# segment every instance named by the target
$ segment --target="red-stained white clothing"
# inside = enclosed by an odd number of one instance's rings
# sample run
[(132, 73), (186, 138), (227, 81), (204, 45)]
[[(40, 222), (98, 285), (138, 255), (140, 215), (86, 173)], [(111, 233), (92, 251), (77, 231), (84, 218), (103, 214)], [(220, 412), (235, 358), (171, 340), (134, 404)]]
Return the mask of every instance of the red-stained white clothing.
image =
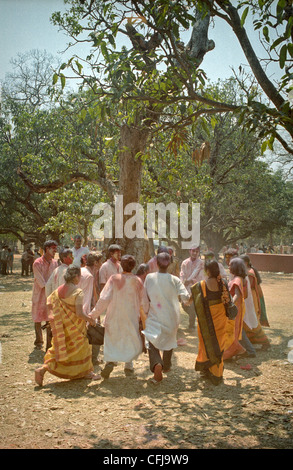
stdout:
[(82, 269), (81, 267), (81, 278), (79, 283), (77, 287), (81, 288), (83, 292), (84, 297), (83, 302), (83, 312), (86, 314), (90, 313), (90, 312), (92, 308), (92, 302), (94, 283), (94, 277), (88, 269), (87, 267), (83, 267)]
[(137, 358), (142, 352), (142, 341), (139, 330), (140, 308), (147, 312), (149, 307), (149, 302), (142, 281), (135, 275), (131, 273), (119, 273), (111, 276), (101, 292), (100, 297), (90, 316), (96, 318), (106, 311), (104, 323), (105, 328), (104, 345), (104, 360), (107, 362), (114, 362), (118, 361), (125, 362), (129, 362)]
[(55, 268), (46, 284), (45, 288), (46, 296), (47, 297), (55, 290), (61, 285), (65, 283), (64, 276), (65, 273), (68, 267), (68, 265), (64, 263), (61, 264), (61, 265), (56, 268)]
[(90, 251), (88, 247), (83, 247), (82, 245), (81, 247), (77, 249), (74, 247), (72, 248), (73, 258), (73, 265), (79, 267), (81, 266), (81, 257), (90, 253)]
[(155, 256), (149, 260), (147, 264), (148, 264), (149, 268), (149, 273), (158, 272), (159, 269), (157, 263), (157, 257)]
[(107, 261), (103, 263), (99, 271), (99, 282), (100, 284), (104, 284), (108, 281), (111, 276), (111, 275), (120, 273), (124, 272), (119, 262), (114, 262), (110, 259), (107, 260)]
[(179, 278), (168, 273), (162, 273), (159, 272), (147, 274), (145, 281), (145, 287), (150, 303), (148, 315), (145, 322), (146, 326), (143, 332), (147, 341), (151, 342), (157, 349), (164, 350), (170, 350), (177, 347), (177, 331), (179, 326), (180, 316), (180, 304), (178, 298), (179, 296), (183, 301), (189, 299), (189, 293)]
[[(193, 284), (202, 280), (204, 280), (204, 261), (199, 258), (192, 260), (190, 257), (188, 258), (182, 262), (180, 272), (180, 279), (184, 285), (185, 281), (193, 281)], [(190, 288), (192, 284), (186, 286), (187, 289), (190, 294), (191, 292)]]
[(47, 261), (44, 256), (36, 259), (33, 264), (34, 281), (32, 295), (32, 318), (34, 322), (48, 321), (48, 316), (47, 312), (46, 299), (45, 286), (53, 271), (58, 266), (58, 262), (53, 259), (51, 261)]

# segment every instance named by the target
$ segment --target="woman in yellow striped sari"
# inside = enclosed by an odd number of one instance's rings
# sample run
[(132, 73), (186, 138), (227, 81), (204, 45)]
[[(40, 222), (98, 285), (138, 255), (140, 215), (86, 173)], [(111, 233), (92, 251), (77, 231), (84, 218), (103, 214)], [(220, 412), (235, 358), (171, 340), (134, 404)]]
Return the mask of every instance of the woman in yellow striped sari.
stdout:
[(200, 371), (203, 376), (209, 378), (214, 385), (221, 383), (223, 379), (223, 371), (224, 367), (223, 360), (223, 355), (226, 333), (226, 329), (227, 319), (223, 296), (223, 281), (220, 275), (219, 266), (216, 260), (207, 260), (205, 263), (205, 270), (208, 277), (206, 281), (201, 281), (192, 286), (191, 290), (198, 322), (198, 336), (199, 340), (198, 353), (195, 366), (195, 370)]
[(35, 370), (35, 382), (42, 387), (44, 376), (47, 371), (58, 377), (68, 379), (88, 378), (89, 379), (100, 379), (101, 377), (93, 373), (92, 354), (92, 350), (87, 338), (86, 329), (86, 321), (92, 324), (96, 323), (89, 317), (83, 313), (83, 293), (81, 289), (76, 287), (80, 280), (80, 268), (70, 266), (67, 270), (64, 277), (65, 283), (57, 289), (48, 297), (47, 302), (49, 313), (49, 319), (53, 336), (52, 345), (45, 354), (43, 366)]

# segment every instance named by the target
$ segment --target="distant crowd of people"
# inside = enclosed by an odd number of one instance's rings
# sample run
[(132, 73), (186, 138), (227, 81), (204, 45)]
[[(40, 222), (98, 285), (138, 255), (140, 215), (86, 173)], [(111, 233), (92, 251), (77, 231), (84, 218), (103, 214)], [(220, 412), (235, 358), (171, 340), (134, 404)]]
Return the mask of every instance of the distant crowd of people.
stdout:
[[(159, 246), (155, 255), (146, 263), (139, 266), (134, 274), (136, 259), (126, 253), (123, 257), (120, 245), (109, 245), (107, 260), (82, 245), (82, 236), (76, 235), (73, 248), (59, 248), (59, 260), (54, 259), (59, 245), (54, 241), (48, 241), (44, 244), (42, 256), (34, 260), (33, 267), (34, 282), (32, 297), (32, 316), (35, 326), (35, 347), (41, 349), (44, 343), (42, 331), (46, 330), (46, 351), (43, 365), (35, 370), (35, 380), (38, 385), (43, 385), (44, 376), (47, 372), (64, 379), (88, 378), (94, 380), (107, 379), (119, 362), (123, 362), (125, 376), (134, 375), (134, 362), (143, 351), (148, 352), (150, 369), (153, 374), (152, 383), (158, 385), (172, 367), (173, 352), (177, 345), (177, 333), (180, 322), (180, 303), (189, 318), (188, 331), (196, 331), (196, 317), (199, 343), (195, 366), (202, 376), (216, 385), (223, 381), (224, 362), (236, 357), (254, 357), (257, 353), (256, 344), (266, 351), (271, 345), (262, 327), (269, 326), (259, 273), (252, 265), (247, 254), (240, 254), (236, 249), (227, 249), (224, 255), (228, 273), (221, 262), (217, 261), (213, 252), (207, 252), (201, 259), (199, 246), (193, 246), (189, 251), (189, 256), (180, 264), (171, 247)], [(94, 373), (94, 364), (99, 362), (102, 346), (89, 344), (87, 329), (91, 326), (103, 331), (103, 358), (104, 366), (100, 374)]]
[(3, 245), (1, 250), (0, 251), (0, 271), (2, 275), (6, 275), (14, 273), (13, 272), (13, 268), (14, 254), (11, 248), (7, 245)]
[[(293, 244), (289, 245), (281, 245), (283, 244), (277, 245), (254, 244), (246, 245), (245, 243), (241, 242), (240, 244), (235, 244), (235, 248), (239, 254), (251, 254), (256, 253), (279, 254), (293, 254)], [(224, 252), (229, 248), (225, 247), (224, 246), (223, 252)]]

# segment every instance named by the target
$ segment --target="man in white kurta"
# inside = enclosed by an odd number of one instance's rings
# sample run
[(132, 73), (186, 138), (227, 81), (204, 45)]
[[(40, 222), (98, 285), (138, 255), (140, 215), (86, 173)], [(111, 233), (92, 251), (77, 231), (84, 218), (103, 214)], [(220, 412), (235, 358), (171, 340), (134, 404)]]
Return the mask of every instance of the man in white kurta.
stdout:
[[(95, 254), (89, 253), (86, 257), (86, 266), (81, 268), (81, 276), (80, 281), (77, 287), (81, 288), (83, 292), (83, 311), (85, 314), (89, 314), (96, 303), (98, 299), (97, 290), (95, 284), (94, 265), (95, 267)], [(92, 345), (92, 360), (93, 364), (98, 363), (98, 358), (100, 351), (100, 346), (96, 345)]]
[[(153, 382), (158, 382), (162, 380), (161, 370), (168, 371), (171, 366), (171, 357), (173, 349), (177, 347), (177, 332), (180, 320), (180, 305), (178, 297), (185, 301), (189, 300), (190, 296), (186, 288), (177, 276), (172, 275), (167, 272), (168, 267), (171, 261), (171, 256), (167, 253), (160, 253), (157, 257), (159, 272), (147, 274), (145, 281), (145, 287), (150, 303), (145, 329), (143, 330), (146, 340), (146, 345), (149, 351), (150, 365), (150, 369), (154, 374)], [(158, 351), (164, 351), (162, 359)]]
[[(191, 296), (191, 286), (198, 282), (204, 279), (204, 262), (200, 258), (200, 246), (192, 246), (189, 251), (190, 255), (187, 259), (182, 262), (180, 272), (180, 279), (185, 286)], [(188, 314), (189, 318), (189, 331), (195, 331), (195, 321), (196, 315), (195, 310), (193, 302), (191, 305), (186, 306), (182, 304), (184, 311)]]
[(78, 285), (83, 291), (84, 298), (83, 309), (84, 313), (88, 314), (96, 303), (98, 299), (98, 295), (97, 288), (95, 280), (95, 270), (97, 265), (99, 266), (97, 259), (97, 255), (93, 253), (89, 253), (86, 258), (86, 266), (81, 268), (81, 279)]
[[(48, 314), (46, 300), (45, 286), (49, 278), (54, 270), (58, 265), (57, 261), (53, 259), (56, 253), (58, 245), (56, 241), (50, 240), (45, 242), (43, 248), (44, 252), (43, 256), (35, 260), (33, 264), (34, 281), (32, 293), (32, 318), (34, 322), (36, 335), (35, 344), (36, 348), (41, 349), (43, 344), (42, 326), (41, 324), (44, 320), (48, 326), (49, 325), (48, 318)], [(51, 346), (51, 331), (49, 327), (47, 329), (47, 337), (46, 350)]]
[(109, 259), (102, 264), (99, 271), (99, 282), (100, 290), (102, 290), (105, 285), (110, 277), (114, 274), (116, 274), (122, 272), (123, 270), (120, 264), (121, 254), (121, 249), (119, 245), (110, 245), (109, 250), (108, 248), (109, 255)]
[(93, 275), (86, 266), (81, 268), (81, 276), (80, 281), (78, 285), (78, 287), (82, 289), (83, 293), (83, 309), (84, 313), (89, 314), (92, 308), (92, 303), (94, 284), (94, 277)]
[(105, 329), (104, 340), (104, 359), (107, 363), (101, 373), (104, 378), (108, 378), (114, 366), (114, 362), (125, 362), (125, 374), (130, 376), (129, 371), (133, 371), (132, 361), (142, 353), (143, 345), (139, 329), (140, 313), (141, 306), (146, 313), (148, 311), (149, 303), (142, 281), (135, 275), (131, 272), (135, 265), (135, 259), (129, 255), (125, 255), (121, 260), (121, 265), (123, 269), (122, 273), (112, 275), (101, 292), (99, 300), (89, 316), (95, 319), (100, 315), (106, 311), (104, 322)]
[(84, 255), (88, 255), (90, 252), (89, 248), (85, 246), (82, 246), (82, 238), (79, 234), (74, 237), (74, 245), (72, 249), (73, 257), (73, 262), (74, 266), (81, 267), (81, 259)]

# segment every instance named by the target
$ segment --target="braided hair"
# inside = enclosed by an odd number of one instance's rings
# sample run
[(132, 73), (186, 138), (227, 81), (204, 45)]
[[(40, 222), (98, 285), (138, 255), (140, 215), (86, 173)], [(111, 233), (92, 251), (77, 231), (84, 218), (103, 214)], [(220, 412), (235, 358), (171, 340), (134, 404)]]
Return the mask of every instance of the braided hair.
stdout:
[(228, 287), (220, 274), (220, 271), (218, 262), (214, 259), (210, 260), (206, 260), (204, 266), (206, 271), (208, 270), (211, 276), (211, 277), (216, 278), (218, 286), (218, 288), (221, 294), (221, 299), (224, 304), (229, 303), (230, 299), (230, 295), (229, 292)]

